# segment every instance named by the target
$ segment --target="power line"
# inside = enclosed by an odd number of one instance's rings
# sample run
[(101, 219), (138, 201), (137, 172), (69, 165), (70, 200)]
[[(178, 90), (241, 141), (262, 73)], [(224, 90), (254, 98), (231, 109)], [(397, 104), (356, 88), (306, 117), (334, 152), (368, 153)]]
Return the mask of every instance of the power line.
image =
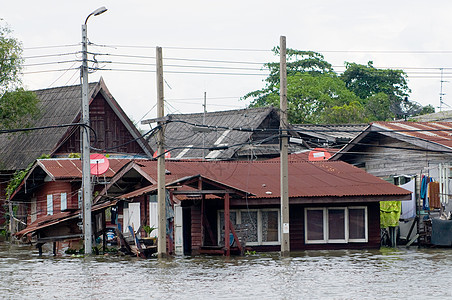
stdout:
[(33, 50), (44, 49), (59, 48), (72, 47), (76, 46), (80, 46), (80, 44), (70, 44), (66, 45), (61, 45), (45, 46), (27, 47), (22, 48), (25, 50)]

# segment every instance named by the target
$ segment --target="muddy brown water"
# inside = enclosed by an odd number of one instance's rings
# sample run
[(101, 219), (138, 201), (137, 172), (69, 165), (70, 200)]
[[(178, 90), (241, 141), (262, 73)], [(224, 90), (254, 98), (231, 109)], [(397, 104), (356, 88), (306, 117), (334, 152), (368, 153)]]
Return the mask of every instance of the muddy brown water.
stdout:
[(159, 260), (155, 258), (146, 260), (130, 257), (105, 256), (82, 258), (77, 258), (66, 256), (54, 257), (49, 254), (39, 258), (37, 250), (27, 246), (18, 246), (0, 242), (0, 299), (7, 299), (452, 299), (452, 249), (428, 249), (406, 248), (354, 251), (311, 251), (292, 253), (290, 257), (284, 259), (277, 253), (270, 253), (227, 258), (206, 256), (180, 257)]

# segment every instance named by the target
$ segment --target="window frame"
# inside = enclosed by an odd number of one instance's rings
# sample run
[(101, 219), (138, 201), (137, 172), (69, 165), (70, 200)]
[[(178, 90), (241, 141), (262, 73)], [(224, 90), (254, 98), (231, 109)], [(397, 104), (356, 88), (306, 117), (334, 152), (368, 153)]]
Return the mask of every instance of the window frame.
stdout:
[(53, 194), (49, 194), (47, 195), (46, 210), (46, 215), (53, 215), (54, 210), (53, 205)]
[[(365, 238), (363, 239), (350, 239), (349, 237), (349, 242), (353, 242), (351, 243), (358, 242), (368, 242), (368, 210), (367, 206), (352, 206), (347, 208), (349, 209), (347, 210), (354, 209), (364, 209), (364, 223), (365, 229), (364, 234)], [(347, 214), (348, 216), (348, 213)], [(349, 233), (349, 230), (348, 231)]]
[(64, 192), (60, 194), (60, 209), (62, 212), (68, 210), (67, 199), (67, 194), (68, 193)]
[[(257, 242), (253, 242), (247, 241), (245, 245), (251, 246), (274, 245), (281, 245), (281, 221), (279, 216), (278, 218), (278, 241), (262, 241), (263, 235), (262, 228), (263, 230), (262, 221), (262, 212), (266, 211), (267, 212), (272, 212), (270, 211), (276, 212), (280, 217), (280, 209), (276, 208), (267, 208), (263, 209), (231, 209), (229, 213), (236, 212), (236, 225), (242, 224), (242, 213), (255, 212), (257, 213)], [(217, 210), (217, 237), (218, 243), (222, 242), (221, 239), (221, 231), (222, 229), (220, 225), (221, 223), (220, 221), (221, 215), (224, 215), (224, 210)]]
[[(305, 207), (304, 212), (304, 238), (305, 244), (336, 244), (359, 243), (368, 243), (368, 210), (367, 206), (349, 206), (333, 207), (329, 206), (327, 207)], [(344, 239), (330, 239), (329, 236), (329, 219), (328, 221), (329, 213), (328, 215), (329, 210), (339, 210), (343, 209), (345, 214), (344, 219)], [(310, 210), (322, 211), (323, 221), (323, 240), (313, 240), (308, 239), (308, 220), (307, 215)], [(349, 238), (349, 234), (350, 230), (349, 225), (349, 210), (353, 210), (356, 209), (364, 209), (364, 238), (357, 239), (353, 239)]]

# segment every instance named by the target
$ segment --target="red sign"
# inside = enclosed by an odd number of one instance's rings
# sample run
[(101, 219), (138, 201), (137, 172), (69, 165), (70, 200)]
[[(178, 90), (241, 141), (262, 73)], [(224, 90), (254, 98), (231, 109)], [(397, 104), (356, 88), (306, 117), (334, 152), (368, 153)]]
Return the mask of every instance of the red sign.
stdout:
[(109, 162), (107, 158), (104, 155), (100, 154), (91, 154), (90, 157), (90, 166), (91, 174), (96, 176), (104, 174), (109, 168)]
[[(166, 152), (164, 156), (166, 160), (167, 159), (171, 158), (171, 155), (169, 151), (167, 152)], [(156, 150), (153, 155), (153, 158), (157, 158), (158, 155)]]
[(317, 161), (328, 160), (331, 156), (331, 155), (326, 149), (322, 148), (316, 148), (311, 151), (310, 152), (308, 157), (309, 161)]

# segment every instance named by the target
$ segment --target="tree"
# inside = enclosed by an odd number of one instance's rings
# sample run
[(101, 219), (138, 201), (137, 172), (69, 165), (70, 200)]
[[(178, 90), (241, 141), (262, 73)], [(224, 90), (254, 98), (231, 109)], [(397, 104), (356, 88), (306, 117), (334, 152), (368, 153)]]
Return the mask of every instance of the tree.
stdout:
[(3, 27), (0, 23), (0, 128), (18, 128), (28, 126), (31, 118), (35, 117), (38, 113), (37, 105), (38, 101), (36, 95), (32, 92), (24, 90), (21, 86), (21, 81), (19, 76), (22, 69), (22, 47), (20, 42), (16, 39), (10, 36), (11, 31), (5, 24)]
[(362, 99), (366, 99), (371, 96), (382, 92), (388, 95), (391, 99), (391, 101), (395, 100), (402, 101), (411, 91), (408, 86), (407, 81), (407, 76), (405, 72), (401, 70), (385, 69), (378, 69), (373, 66), (373, 62), (369, 61), (367, 65), (345, 62), (346, 69), (340, 78), (346, 83), (347, 88), (355, 93), (359, 97)]
[[(290, 123), (314, 123), (323, 122), (328, 119), (325, 113), (327, 108), (335, 106), (341, 106), (350, 102), (358, 99), (353, 93), (349, 91), (334, 71), (331, 65), (325, 61), (323, 56), (318, 53), (310, 51), (302, 51), (291, 49), (287, 49), (287, 54), (288, 114)], [(279, 107), (279, 63), (267, 63), (264, 67), (269, 69), (270, 75), (265, 79), (266, 85), (263, 89), (251, 92), (245, 95), (243, 99), (253, 98), (250, 107), (258, 107), (271, 105)], [(274, 49), (275, 54), (279, 54), (279, 48)]]

